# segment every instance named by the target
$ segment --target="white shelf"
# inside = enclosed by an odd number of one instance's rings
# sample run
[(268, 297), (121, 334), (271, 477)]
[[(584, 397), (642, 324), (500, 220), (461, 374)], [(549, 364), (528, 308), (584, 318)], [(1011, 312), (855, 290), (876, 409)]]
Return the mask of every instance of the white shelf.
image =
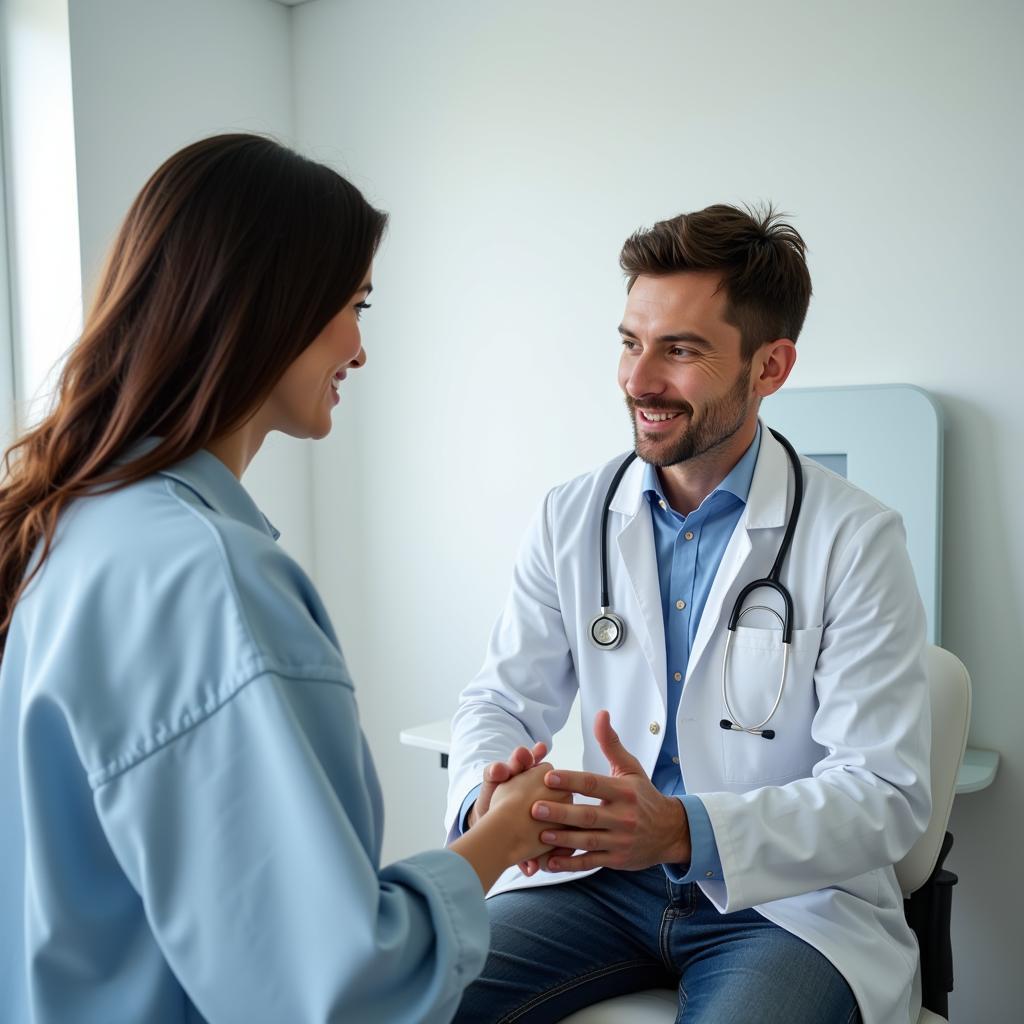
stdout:
[[(960, 794), (980, 791), (989, 786), (995, 778), (1000, 754), (994, 751), (968, 747), (958, 773), (956, 792)], [(450, 720), (442, 719), (400, 731), (400, 742), (406, 745), (439, 753), (446, 761), (450, 746)]]
[(956, 793), (968, 793), (977, 791), (987, 788), (995, 778), (999, 760), (999, 753), (994, 751), (967, 747), (958, 774), (956, 789)]

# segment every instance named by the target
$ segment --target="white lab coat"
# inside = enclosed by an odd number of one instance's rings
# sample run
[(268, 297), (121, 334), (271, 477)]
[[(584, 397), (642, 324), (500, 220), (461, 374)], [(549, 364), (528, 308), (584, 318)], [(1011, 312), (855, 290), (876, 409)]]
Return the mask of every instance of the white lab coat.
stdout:
[[(843, 973), (857, 998), (865, 1024), (904, 1024), (917, 1018), (920, 1003), (917, 945), (905, 920), (894, 868), (928, 824), (929, 813), (929, 701), (923, 660), (924, 618), (898, 515), (821, 465), (804, 458), (805, 495), (800, 520), (782, 575), (794, 598), (793, 651), (781, 704), (772, 721), (775, 740), (724, 730), (721, 679), (727, 621), (737, 593), (749, 581), (767, 575), (782, 539), (792, 496), (792, 471), (783, 448), (765, 428), (745, 510), (729, 542), (698, 626), (676, 718), (681, 772), (688, 792), (702, 796), (721, 856), (724, 880), (699, 883), (723, 914), (750, 907), (820, 950)], [(504, 759), (516, 745), (547, 741), (562, 726), (579, 689), (584, 737), (584, 768), (606, 774), (608, 765), (590, 731), (595, 712), (606, 707), (624, 744), (651, 774), (662, 742), (667, 710), (666, 645), (652, 522), (642, 491), (643, 465), (638, 459), (626, 472), (611, 505), (609, 555), (611, 606), (627, 622), (627, 639), (617, 651), (598, 651), (588, 640), (588, 626), (600, 603), (600, 509), (619, 459), (549, 492), (520, 549), (509, 599), (493, 633), (483, 668), (463, 693), (453, 722), (447, 826), (452, 835), (460, 805), (491, 760)], [(740, 720), (750, 725), (764, 718), (776, 697), (781, 660), (778, 624), (756, 612), (737, 631), (731, 655), (729, 700)], [(491, 892), (566, 882), (577, 875), (540, 873), (531, 880), (510, 868)]]

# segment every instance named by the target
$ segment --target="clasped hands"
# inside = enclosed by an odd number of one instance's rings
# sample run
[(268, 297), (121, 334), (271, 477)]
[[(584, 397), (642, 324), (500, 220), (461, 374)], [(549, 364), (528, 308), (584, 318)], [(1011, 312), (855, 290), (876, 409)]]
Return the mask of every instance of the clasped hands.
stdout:
[[(554, 769), (547, 772), (543, 781), (552, 792), (552, 798), (538, 800), (531, 806), (531, 817), (546, 826), (539, 838), (552, 849), (542, 857), (522, 862), (519, 866), (528, 877), (543, 869), (550, 871), (580, 871), (600, 867), (637, 871), (659, 863), (689, 863), (691, 853), (688, 823), (681, 800), (664, 796), (653, 784), (638, 760), (626, 749), (612, 727), (608, 711), (597, 712), (593, 733), (609, 765), (609, 775)], [(482, 787), (467, 820), (470, 828), (485, 814), (501, 784), (542, 762), (547, 747), (540, 742), (531, 749), (519, 746), (505, 762), (493, 762), (485, 769)], [(599, 804), (571, 802), (574, 794), (599, 799)]]

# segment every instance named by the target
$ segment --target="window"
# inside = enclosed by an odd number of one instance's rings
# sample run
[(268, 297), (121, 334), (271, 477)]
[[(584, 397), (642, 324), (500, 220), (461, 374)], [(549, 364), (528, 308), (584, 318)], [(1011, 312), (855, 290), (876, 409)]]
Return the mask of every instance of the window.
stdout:
[(4, 163), (2, 102), (0, 102), (0, 450), (5, 449), (14, 438), (16, 429), (14, 352), (10, 293), (9, 256), (6, 216), (5, 167)]

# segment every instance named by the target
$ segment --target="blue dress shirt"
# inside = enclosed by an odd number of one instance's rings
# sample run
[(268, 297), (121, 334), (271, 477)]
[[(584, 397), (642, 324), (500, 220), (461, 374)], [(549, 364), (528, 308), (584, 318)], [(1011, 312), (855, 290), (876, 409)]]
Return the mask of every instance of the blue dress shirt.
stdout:
[(325, 610), (309, 579), (275, 542), (275, 534), (238, 481), (214, 455), (202, 451), (177, 466), (114, 493), (81, 498), (63, 514), (53, 552), (17, 606), (0, 667), (0, 1016), (4, 1021), (47, 1022), (351, 1021), (446, 1022), (485, 961), (489, 925), (478, 878), (465, 860), (449, 850), (432, 850), (381, 869), (382, 808), (377, 776), (359, 724), (352, 682)]
[(687, 794), (679, 765), (676, 716), (690, 655), (704, 607), (726, 549), (746, 503), (760, 445), (761, 427), (759, 422), (753, 442), (726, 477), (688, 516), (673, 510), (663, 492), (657, 470), (650, 463), (645, 467), (644, 494), (650, 505), (659, 574), (666, 643), (667, 685), (667, 714), (664, 738), (651, 780), (662, 793), (680, 798), (688, 814), (691, 845), (690, 865), (664, 866), (672, 881), (683, 882), (722, 877), (721, 863), (707, 811), (698, 796)]

